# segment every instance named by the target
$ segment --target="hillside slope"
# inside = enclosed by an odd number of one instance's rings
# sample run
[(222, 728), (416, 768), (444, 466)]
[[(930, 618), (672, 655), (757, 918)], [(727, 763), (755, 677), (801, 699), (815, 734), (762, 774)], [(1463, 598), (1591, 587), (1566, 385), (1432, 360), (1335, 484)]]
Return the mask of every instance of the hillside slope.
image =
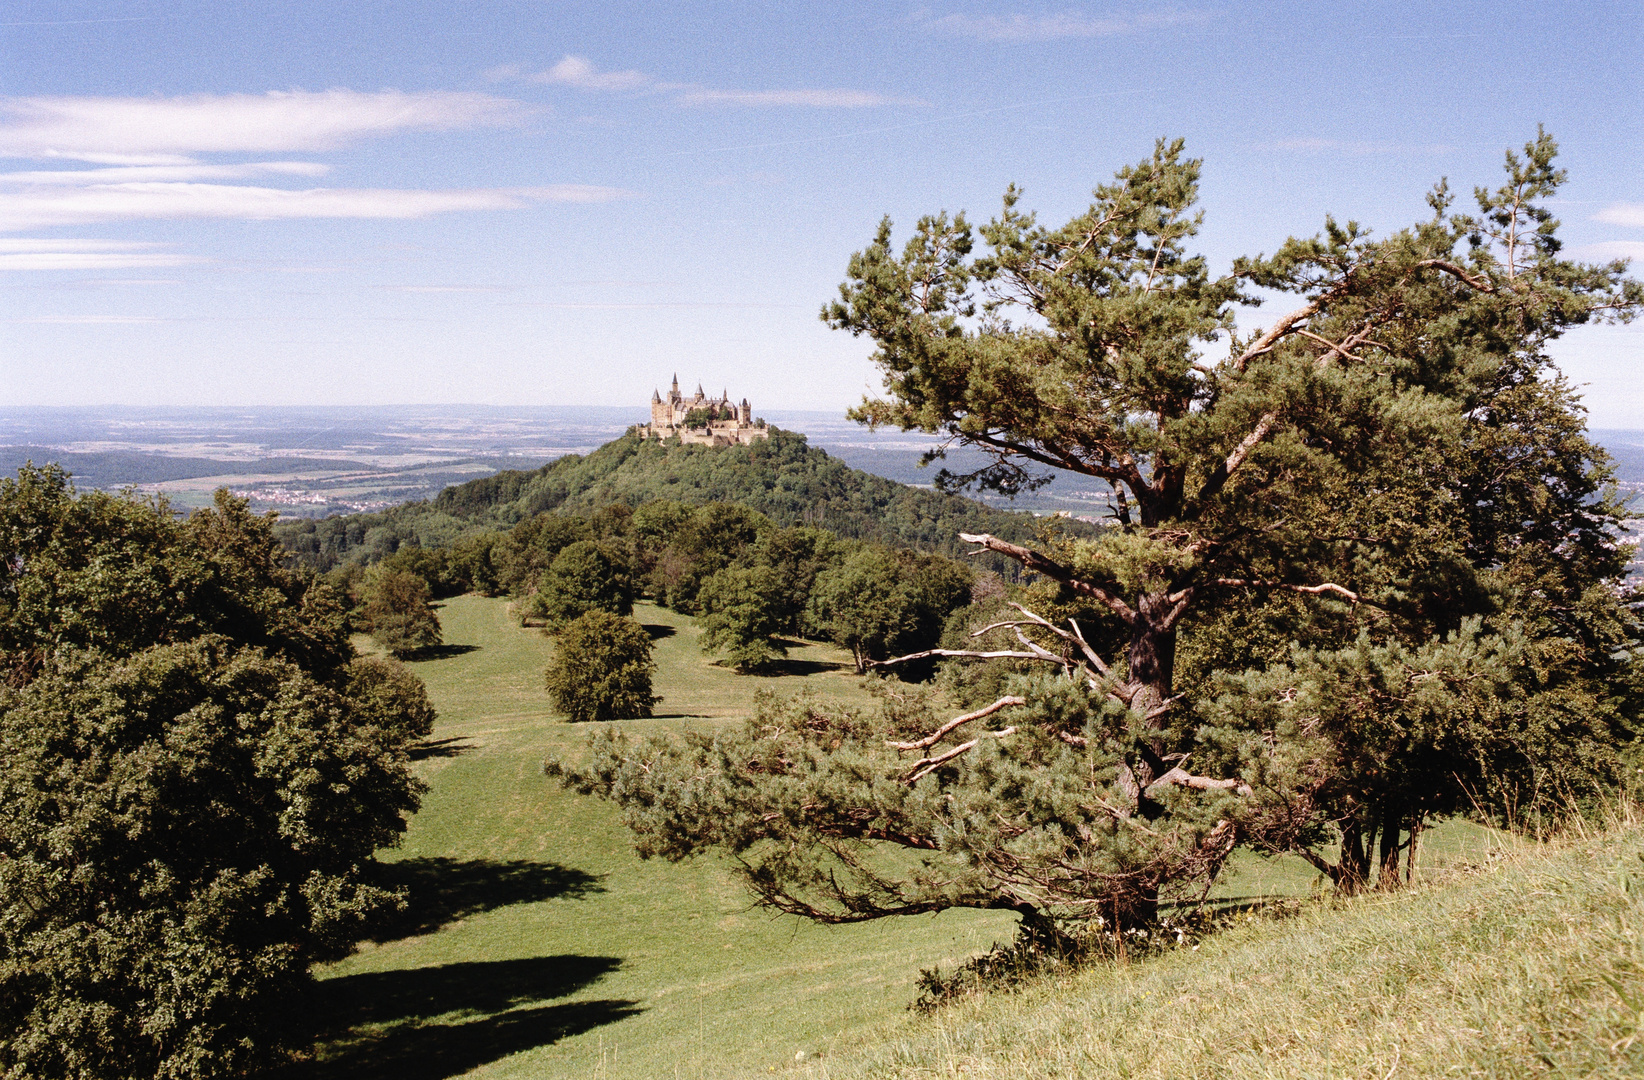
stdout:
[[(966, 498), (911, 487), (849, 467), (824, 451), (808, 446), (804, 435), (773, 429), (772, 438), (752, 445), (723, 448), (667, 444), (624, 436), (585, 456), (567, 455), (533, 471), (508, 471), (447, 488), (432, 501), (408, 504), (385, 512), (280, 524), (276, 531), (286, 546), (322, 571), (345, 559), (375, 559), (406, 543), (439, 548), (468, 533), (510, 526), (544, 511), (585, 512), (614, 502), (634, 506), (657, 498), (697, 504), (723, 500), (761, 512), (782, 526), (813, 525), (846, 537), (951, 554), (968, 549), (956, 538), (960, 531), (989, 532), (1018, 541), (1031, 540), (1035, 526), (1032, 516), (998, 510)], [(1071, 520), (1067, 528), (1089, 528)]]
[(1287, 922), (1260, 921), (1145, 962), (1098, 968), (1033, 985), (1021, 993), (983, 995), (889, 1027), (879, 1041), (826, 1060), (819, 1074), (837, 1080), (855, 1077), (1218, 1077), (1222, 1078), (1644, 1076), (1644, 832), (1635, 826), (1577, 844), (1499, 852), (1489, 868), (1403, 893), (1314, 906)]

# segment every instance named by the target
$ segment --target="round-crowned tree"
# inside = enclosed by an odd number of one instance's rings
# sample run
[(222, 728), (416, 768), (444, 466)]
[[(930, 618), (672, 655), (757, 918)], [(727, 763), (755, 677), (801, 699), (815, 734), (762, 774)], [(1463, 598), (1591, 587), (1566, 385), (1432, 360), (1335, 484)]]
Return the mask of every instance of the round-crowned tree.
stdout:
[(590, 611), (601, 610), (618, 615), (628, 615), (632, 609), (632, 593), (625, 567), (602, 546), (592, 541), (579, 541), (569, 545), (558, 553), (542, 577), (540, 587), (530, 603), (533, 613), (543, 618), (552, 626), (563, 625)]
[(662, 699), (652, 694), (652, 677), (655, 667), (652, 657), (652, 641), (646, 630), (634, 619), (595, 609), (567, 623), (557, 634), (558, 652), (547, 671), (546, 686), (557, 708), (573, 722), (650, 717), (652, 706)]
[(368, 587), (364, 616), (373, 638), (397, 657), (404, 657), (423, 649), (440, 645), (442, 640), (441, 628), (437, 617), (429, 606), (430, 592), (426, 582), (416, 574), (404, 570), (388, 569), (378, 574)]
[(434, 716), (420, 682), (397, 665), (353, 658), (342, 603), (327, 585), (285, 568), (269, 522), (221, 491), (214, 505), (180, 521), (164, 503), (72, 490), (62, 470), (25, 468), (0, 484), (0, 1075), (17, 1080), (244, 1076), (288, 1060), (311, 1040), (311, 964), (343, 957), (400, 898), (371, 881), (373, 852), (396, 841), (424, 786), (409, 772), (408, 742), (425, 734)]

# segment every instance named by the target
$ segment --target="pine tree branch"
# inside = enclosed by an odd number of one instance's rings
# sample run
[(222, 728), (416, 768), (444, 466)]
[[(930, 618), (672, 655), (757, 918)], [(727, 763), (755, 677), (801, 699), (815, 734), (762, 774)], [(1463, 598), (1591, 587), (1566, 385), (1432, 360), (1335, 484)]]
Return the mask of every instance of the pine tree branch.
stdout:
[(1115, 612), (1128, 625), (1133, 625), (1138, 617), (1136, 611), (1121, 599), (1099, 587), (1076, 577), (1072, 572), (1058, 563), (1024, 547), (1001, 540), (989, 534), (977, 534), (959, 533), (960, 539), (1006, 555), (1021, 563), (1026, 568), (1066, 585), (1075, 592), (1091, 597)]
[(1244, 353), (1230, 362), (1234, 370), (1242, 373), (1249, 362), (1271, 351), (1281, 339), (1291, 333), (1297, 324), (1318, 313), (1321, 301), (1316, 301), (1283, 317), (1268, 331), (1246, 349)]
[(1472, 275), (1459, 266), (1449, 261), (1435, 258), (1419, 261), (1416, 265), (1422, 268), (1432, 268), (1440, 270), (1457, 278), (1466, 284), (1487, 294), (1492, 294), (1497, 291), (1494, 285), (1486, 279)]
[(1353, 604), (1363, 604), (1373, 607), (1380, 606), (1345, 587), (1334, 583), (1325, 583), (1309, 586), (1273, 581), (1253, 579), (1217, 578), (1208, 584), (1229, 587), (1263, 588), (1285, 590), (1305, 594), (1319, 595), (1326, 593), (1333, 593)]
[(903, 782), (911, 785), (949, 761), (964, 754), (975, 747), (985, 738), (1004, 738), (1016, 733), (1017, 727), (1012, 726), (993, 732), (987, 732), (940, 755), (923, 759), (915, 764), (915, 771), (903, 778)]
[(1024, 705), (1025, 699), (1018, 696), (1005, 696), (979, 710), (955, 718), (922, 739), (912, 742), (900, 742), (888, 741), (887, 746), (900, 750), (927, 749), (964, 724), (993, 714), (1006, 707)]

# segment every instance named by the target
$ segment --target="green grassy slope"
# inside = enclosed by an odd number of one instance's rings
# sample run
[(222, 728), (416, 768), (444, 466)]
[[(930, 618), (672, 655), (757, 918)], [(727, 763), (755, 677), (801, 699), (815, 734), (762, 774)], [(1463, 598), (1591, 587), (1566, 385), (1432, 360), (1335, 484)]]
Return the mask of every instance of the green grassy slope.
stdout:
[[(539, 774), (546, 755), (578, 752), (587, 726), (566, 724), (553, 714), (539, 683), (553, 645), (535, 631), (519, 629), (498, 600), (462, 596), (441, 608), (447, 655), (414, 665), (441, 712), (434, 754), (418, 764), (432, 787), (401, 849), (389, 855), (397, 879), (411, 884), (418, 899), (401, 930), (323, 973), (321, 1004), (333, 1034), (321, 1050), (320, 1077), (434, 1080), (474, 1070), (477, 1077), (714, 1077), (792, 1062), (797, 1050), (832, 1049), (841, 1037), (892, 1017), (907, 1004), (918, 969), (940, 960), (951, 966), (1012, 932), (1009, 916), (960, 912), (894, 925), (823, 928), (750, 910), (747, 895), (717, 863), (641, 863), (610, 805), (560, 791)], [(755, 689), (810, 690), (841, 701), (864, 701), (859, 680), (845, 672), (845, 654), (818, 644), (793, 650), (793, 668), (806, 674), (772, 678), (741, 677), (711, 665), (698, 649), (696, 630), (676, 614), (641, 604), (636, 617), (674, 632), (657, 641), (659, 718), (623, 724), (635, 730), (722, 723), (746, 714)]]
[(1636, 826), (1552, 849), (1499, 847), (1484, 868), (1396, 895), (1311, 906), (1290, 922), (1257, 922), (1147, 962), (1092, 970), (1040, 983), (1020, 993), (989, 995), (881, 1029), (843, 1054), (794, 1071), (799, 1075), (831, 1078), (1024, 1077), (1250, 1078), (1399, 1077), (1644, 1077), (1644, 831)]
[[(782, 526), (814, 525), (848, 537), (953, 554), (968, 548), (956, 538), (960, 531), (991, 532), (1023, 543), (1033, 537), (1032, 516), (1001, 511), (969, 499), (911, 487), (849, 467), (819, 449), (809, 447), (803, 435), (775, 430), (771, 438), (751, 445), (726, 448), (674, 445), (628, 437), (611, 441), (587, 456), (568, 455), (532, 472), (505, 472), (447, 488), (430, 503), (413, 503), (380, 513), (280, 524), (275, 530), (287, 546), (321, 570), (354, 553), (384, 553), (411, 539), (423, 547), (440, 547), (467, 533), (509, 526), (543, 511), (585, 512), (614, 502), (635, 505), (657, 498), (691, 503), (732, 502), (763, 513)], [(1070, 520), (1067, 529), (1089, 528)]]
[[(391, 877), (412, 887), (414, 902), (401, 926), (324, 973), (317, 1004), (331, 1027), (317, 1063), (320, 1079), (438, 1080), (468, 1073), (485, 1078), (801, 1075), (819, 1077), (1207, 1076), (1264, 1077), (1451, 1075), (1512, 1076), (1549, 1072), (1541, 1053), (1576, 1075), (1626, 1075), (1643, 1065), (1644, 1039), (1625, 1042), (1643, 1023), (1644, 836), (1634, 832), (1548, 855), (1510, 847), (1484, 830), (1456, 823), (1428, 834), (1420, 857), (1431, 884), (1413, 892), (1337, 905), (1317, 903), (1289, 922), (1256, 922), (1185, 950), (1123, 968), (1102, 968), (951, 1006), (923, 1020), (905, 1013), (920, 968), (953, 967), (1014, 930), (1009, 916), (968, 912), (832, 929), (759, 913), (720, 864), (639, 862), (611, 805), (559, 791), (539, 773), (544, 756), (578, 753), (588, 728), (555, 717), (539, 684), (553, 644), (510, 619), (503, 601), (467, 596), (444, 604), (445, 655), (415, 664), (442, 713), (430, 753), (417, 766), (432, 788), (401, 849), (389, 854)], [(709, 663), (687, 618), (644, 604), (635, 613), (657, 633), (659, 717), (622, 725), (641, 732), (737, 722), (757, 689), (808, 691), (845, 704), (868, 700), (842, 652), (814, 643), (794, 649), (788, 675), (743, 678)], [(1225, 898), (1308, 893), (1316, 878), (1299, 861), (1240, 858), (1216, 893)], [(1627, 1007), (1607, 977), (1638, 1005)]]

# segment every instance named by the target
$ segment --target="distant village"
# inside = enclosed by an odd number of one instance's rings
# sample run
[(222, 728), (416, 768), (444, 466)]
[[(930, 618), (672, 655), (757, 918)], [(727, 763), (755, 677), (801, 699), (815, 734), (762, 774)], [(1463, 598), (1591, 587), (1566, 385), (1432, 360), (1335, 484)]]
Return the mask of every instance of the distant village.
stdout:
[(756, 423), (752, 418), (750, 402), (745, 398), (738, 404), (732, 402), (726, 390), (719, 399), (707, 398), (700, 382), (693, 397), (687, 398), (681, 393), (676, 373), (669, 394), (664, 398), (659, 391), (652, 392), (650, 425), (638, 425), (637, 432), (641, 438), (665, 439), (676, 436), (682, 443), (724, 447), (751, 443), (769, 437), (769, 429), (762, 419)]

